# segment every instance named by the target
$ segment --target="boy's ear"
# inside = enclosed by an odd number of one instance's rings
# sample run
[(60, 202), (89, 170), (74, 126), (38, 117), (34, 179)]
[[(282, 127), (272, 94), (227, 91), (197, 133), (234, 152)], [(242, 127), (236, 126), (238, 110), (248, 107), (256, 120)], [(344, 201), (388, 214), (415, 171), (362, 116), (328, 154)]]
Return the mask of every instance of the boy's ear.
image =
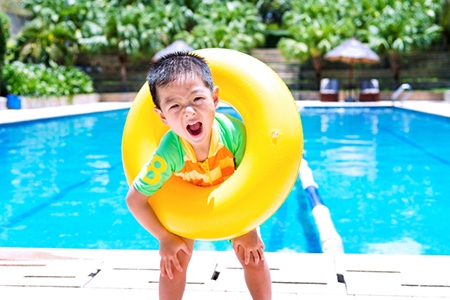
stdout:
[(217, 86), (215, 86), (213, 90), (213, 94), (212, 95), (215, 107), (217, 108), (219, 105), (220, 100), (219, 95), (219, 87)]
[(163, 124), (167, 126), (167, 121), (164, 114), (161, 110), (156, 107), (154, 107), (153, 110), (157, 113), (161, 120)]

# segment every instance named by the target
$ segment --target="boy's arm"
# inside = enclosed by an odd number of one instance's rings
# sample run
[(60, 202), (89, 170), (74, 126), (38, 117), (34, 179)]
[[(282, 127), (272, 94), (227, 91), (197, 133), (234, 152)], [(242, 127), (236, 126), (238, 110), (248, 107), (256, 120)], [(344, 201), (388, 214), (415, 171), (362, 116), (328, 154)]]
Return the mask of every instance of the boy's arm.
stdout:
[(126, 202), (129, 209), (138, 222), (158, 240), (160, 244), (161, 268), (161, 276), (167, 276), (172, 279), (173, 278), (172, 265), (179, 271), (183, 271), (177, 256), (178, 251), (182, 251), (189, 255), (191, 254), (186, 244), (176, 235), (168, 231), (161, 223), (148, 202), (148, 196), (141, 193), (132, 185), (126, 197)]

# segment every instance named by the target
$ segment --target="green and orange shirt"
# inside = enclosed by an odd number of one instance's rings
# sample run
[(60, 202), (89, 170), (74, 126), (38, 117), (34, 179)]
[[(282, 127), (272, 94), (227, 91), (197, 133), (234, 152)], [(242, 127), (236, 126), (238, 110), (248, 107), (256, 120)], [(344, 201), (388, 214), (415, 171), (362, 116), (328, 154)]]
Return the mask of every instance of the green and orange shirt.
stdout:
[(171, 176), (180, 176), (183, 180), (195, 185), (205, 187), (217, 185), (223, 182), (232, 175), (241, 162), (244, 154), (246, 143), (246, 138), (245, 127), (243, 123), (235, 118), (224, 114), (216, 113), (215, 120), (212, 130), (211, 142), (208, 157), (205, 161), (201, 162), (197, 161), (195, 153), (191, 145), (183, 139), (170, 130), (163, 136), (160, 143), (151, 160), (143, 166), (139, 174), (135, 179), (133, 184), (136, 189), (143, 194), (149, 196), (153, 195)]

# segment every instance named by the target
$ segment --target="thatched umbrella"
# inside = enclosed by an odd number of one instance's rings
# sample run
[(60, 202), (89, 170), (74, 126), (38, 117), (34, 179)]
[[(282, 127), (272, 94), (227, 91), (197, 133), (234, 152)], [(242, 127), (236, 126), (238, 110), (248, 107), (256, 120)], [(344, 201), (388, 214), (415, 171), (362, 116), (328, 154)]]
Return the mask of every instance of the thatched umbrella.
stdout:
[(349, 86), (352, 86), (353, 68), (354, 63), (362, 63), (371, 64), (379, 62), (380, 58), (376, 53), (355, 38), (350, 39), (345, 41), (341, 44), (326, 54), (324, 58), (330, 61), (341, 61), (350, 65), (349, 74)]
[(181, 40), (177, 40), (163, 49), (159, 51), (153, 56), (152, 61), (155, 62), (157, 61), (164, 56), (171, 53), (179, 51), (185, 52), (189, 51), (193, 51), (194, 49), (188, 45), (188, 44)]

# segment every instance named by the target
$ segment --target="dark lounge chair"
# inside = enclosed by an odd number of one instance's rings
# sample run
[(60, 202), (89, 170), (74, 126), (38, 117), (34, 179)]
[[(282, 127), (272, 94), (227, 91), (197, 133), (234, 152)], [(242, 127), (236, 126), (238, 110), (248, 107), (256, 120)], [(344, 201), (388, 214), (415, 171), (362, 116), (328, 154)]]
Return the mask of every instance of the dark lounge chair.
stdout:
[(322, 78), (320, 84), (320, 100), (326, 102), (338, 101), (339, 99), (339, 80), (337, 79), (331, 78), (333, 79), (327, 78)]
[(372, 79), (368, 80), (363, 80), (361, 81), (360, 90), (359, 101), (378, 101), (380, 100), (380, 96), (379, 83), (377, 79)]

